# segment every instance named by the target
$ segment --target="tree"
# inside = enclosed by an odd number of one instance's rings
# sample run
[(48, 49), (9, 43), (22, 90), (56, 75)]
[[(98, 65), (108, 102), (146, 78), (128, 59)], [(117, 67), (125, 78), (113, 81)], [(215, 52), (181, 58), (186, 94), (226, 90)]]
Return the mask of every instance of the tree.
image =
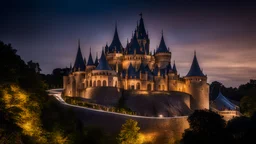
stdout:
[(190, 129), (185, 130), (185, 133), (183, 133), (183, 137), (182, 141), (186, 144), (195, 143), (201, 144), (205, 144), (212, 143), (212, 144), (222, 142), (226, 142), (231, 143), (232, 139), (230, 135), (226, 132), (225, 125), (225, 121), (221, 116), (214, 112), (207, 110), (196, 110), (193, 114), (188, 117), (188, 121), (190, 125)]
[(240, 103), (241, 111), (245, 116), (251, 117), (256, 111), (256, 92), (255, 95), (245, 96), (242, 98)]
[(139, 137), (139, 132), (140, 128), (137, 126), (138, 122), (134, 120), (130, 119), (129, 119), (125, 122), (126, 123), (122, 125), (121, 130), (117, 138), (118, 143), (121, 144), (139, 144), (143, 142), (140, 142)]
[(235, 140), (235, 142), (236, 144), (245, 143), (251, 143), (249, 142), (254, 141), (255, 132), (256, 128), (256, 125), (252, 118), (247, 117), (243, 116), (239, 117), (236, 117), (227, 122), (227, 127), (226, 127), (228, 132), (232, 135)]

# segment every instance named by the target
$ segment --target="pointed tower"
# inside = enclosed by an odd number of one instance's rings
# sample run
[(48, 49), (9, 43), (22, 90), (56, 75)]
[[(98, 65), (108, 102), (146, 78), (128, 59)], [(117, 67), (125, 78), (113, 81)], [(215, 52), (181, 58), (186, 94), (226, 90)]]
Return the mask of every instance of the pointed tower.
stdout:
[(81, 51), (80, 46), (80, 39), (78, 42), (78, 49), (75, 61), (73, 68), (73, 71), (85, 71), (85, 65)]
[(99, 62), (98, 57), (98, 53), (96, 53), (96, 56), (95, 63), (94, 63), (96, 67), (98, 66)]
[(110, 53), (114, 53), (116, 50), (116, 53), (122, 53), (123, 47), (119, 39), (118, 33), (117, 30), (117, 24), (115, 24), (115, 30), (113, 39), (109, 47), (108, 48), (108, 52)]
[(186, 76), (186, 77), (197, 76), (201, 77), (205, 77), (205, 76), (200, 68), (199, 64), (198, 63), (197, 57), (196, 56), (196, 52), (194, 52), (194, 56), (193, 61), (191, 65), (190, 69), (187, 75)]
[(140, 15), (140, 21), (138, 26), (137, 24), (137, 28), (135, 34), (136, 32), (137, 39), (141, 47), (144, 47), (147, 54), (149, 54), (149, 50), (150, 42), (148, 35), (146, 32), (146, 31), (143, 18), (142, 16), (143, 16), (141, 12)]
[(128, 50), (128, 54), (144, 54), (143, 50), (141, 50), (141, 48), (140, 44), (139, 44), (137, 39), (136, 36), (136, 30), (135, 32), (132, 39), (131, 38), (131, 42)]
[(184, 77), (186, 81), (187, 87), (187, 93), (191, 94), (190, 104), (190, 108), (193, 110), (202, 109), (209, 109), (209, 85), (207, 82), (207, 76), (203, 74), (203, 73), (200, 68), (196, 55), (196, 52), (194, 52), (194, 56), (193, 61), (191, 65), (190, 69), (187, 75)]
[(177, 74), (177, 70), (176, 65), (174, 60), (173, 68), (173, 72)]
[(170, 61), (171, 59), (171, 52), (168, 51), (170, 50), (168, 50), (164, 40), (163, 32), (162, 30), (162, 34), (159, 46), (156, 51), (155, 55), (156, 63), (161, 69), (166, 67)]
[[(112, 69), (108, 63), (104, 50), (102, 49), (101, 57), (100, 57), (98, 66), (93, 70), (92, 69), (92, 74), (91, 78), (96, 80), (97, 78), (97, 83), (95, 80), (95, 84), (94, 82), (93, 87), (117, 87), (118, 82), (118, 78), (116, 72), (113, 70)], [(102, 92), (102, 94), (106, 94), (106, 92)], [(108, 89), (102, 89), (103, 91)]]
[(90, 49), (89, 58), (88, 58), (86, 70), (91, 70), (95, 68), (95, 67), (91, 53), (91, 47)]
[(100, 58), (98, 66), (97, 65), (96, 70), (110, 70), (111, 71), (112, 70), (107, 61), (106, 58), (104, 51), (102, 50), (101, 58)]

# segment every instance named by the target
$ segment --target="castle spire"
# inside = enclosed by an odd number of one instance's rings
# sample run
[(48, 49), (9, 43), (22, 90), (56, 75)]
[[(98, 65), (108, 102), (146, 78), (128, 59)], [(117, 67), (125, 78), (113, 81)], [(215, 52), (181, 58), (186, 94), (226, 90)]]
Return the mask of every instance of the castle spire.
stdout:
[(187, 78), (189, 76), (205, 76), (201, 70), (200, 65), (199, 67), (198, 61), (196, 55), (196, 51), (194, 51), (194, 56), (193, 61), (191, 65), (190, 69), (187, 75), (186, 74)]
[(174, 59), (173, 70), (176, 74), (177, 71), (175, 61)]
[(123, 47), (120, 41), (117, 30), (117, 21), (115, 24), (115, 29), (114, 36), (112, 42), (109, 47), (108, 50), (109, 48), (108, 52), (111, 53), (113, 53), (115, 50), (116, 48), (116, 52), (121, 53), (123, 48)]
[(78, 40), (78, 49), (75, 61), (73, 68), (75, 70), (84, 71), (85, 69), (85, 65), (81, 51), (80, 46), (80, 40)]
[(87, 64), (87, 66), (92, 65), (94, 65), (91, 53), (91, 46), (90, 48), (90, 52)]
[(138, 35), (138, 39), (142, 39), (146, 38), (147, 35), (146, 32), (144, 24), (144, 21), (142, 17), (142, 13), (140, 13), (140, 18), (141, 16), (139, 24), (137, 31)]
[(96, 70), (112, 70), (107, 61), (106, 58), (103, 48), (102, 51), (98, 66), (97, 65)]
[(98, 52), (96, 52), (96, 56), (95, 63), (94, 63), (96, 67), (97, 67), (97, 66), (99, 63), (98, 56)]
[(162, 31), (162, 35), (160, 43), (158, 48), (156, 52), (156, 53), (163, 52), (164, 53), (165, 52), (169, 52), (166, 46), (163, 35), (163, 29)]

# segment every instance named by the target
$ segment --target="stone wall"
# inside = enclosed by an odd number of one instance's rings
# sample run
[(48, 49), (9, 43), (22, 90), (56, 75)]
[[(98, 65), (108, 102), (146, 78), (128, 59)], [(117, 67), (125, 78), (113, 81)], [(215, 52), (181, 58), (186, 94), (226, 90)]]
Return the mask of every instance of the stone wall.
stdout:
[(115, 87), (90, 87), (85, 89), (85, 93), (83, 97), (83, 98), (87, 99), (91, 102), (104, 105), (115, 105), (117, 104), (120, 97), (121, 97), (121, 93), (119, 89)]
[(132, 110), (140, 114), (140, 115), (149, 116), (156, 116), (163, 115), (164, 117), (177, 116), (181, 116), (188, 115), (193, 112), (190, 109), (190, 95), (185, 93), (172, 91), (173, 92), (167, 92), (161, 91), (163, 92), (155, 91), (124, 91), (123, 93), (126, 106)]
[(145, 137), (145, 139), (152, 142), (156, 144), (164, 144), (170, 142), (174, 143), (176, 140), (180, 140), (185, 129), (189, 128), (189, 125), (187, 120), (187, 116), (179, 117), (160, 118), (158, 117), (143, 117), (139, 116), (127, 115), (116, 113), (84, 108), (67, 104), (64, 104), (65, 107), (71, 107), (79, 117), (81, 119), (85, 126), (91, 126), (100, 128), (106, 132), (110, 133), (111, 134), (118, 134), (120, 130), (122, 124), (124, 124), (127, 119), (132, 119), (138, 121), (138, 126), (141, 128), (140, 131)]

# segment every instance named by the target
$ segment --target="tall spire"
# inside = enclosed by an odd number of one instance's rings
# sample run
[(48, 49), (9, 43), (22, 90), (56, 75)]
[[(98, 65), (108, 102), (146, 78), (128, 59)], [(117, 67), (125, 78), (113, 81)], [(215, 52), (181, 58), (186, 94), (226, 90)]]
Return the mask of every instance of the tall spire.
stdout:
[(196, 52), (194, 52), (194, 56), (193, 61), (191, 65), (190, 69), (187, 75), (186, 74), (187, 78), (189, 76), (205, 76), (201, 70), (199, 65), (198, 62), (196, 55)]
[(100, 58), (98, 66), (97, 65), (96, 70), (112, 70), (107, 61), (106, 58), (103, 48), (102, 51), (101, 58)]
[(166, 46), (163, 35), (163, 29), (162, 31), (162, 35), (160, 43), (158, 48), (156, 52), (156, 53), (163, 52), (169, 52)]
[(116, 52), (119, 53), (120, 52), (121, 54), (123, 47), (120, 41), (117, 30), (117, 23), (115, 23), (115, 30), (113, 39), (111, 44), (110, 45), (108, 49), (109, 53), (113, 53), (115, 50), (116, 48)]
[(80, 40), (78, 40), (78, 49), (74, 65), (73, 67), (74, 71), (84, 71), (85, 69), (85, 65), (81, 51), (80, 46)]
[(176, 73), (177, 71), (175, 61), (174, 59), (173, 71)]
[(97, 67), (97, 66), (99, 63), (98, 57), (98, 53), (96, 51), (96, 56), (95, 63), (94, 63), (96, 67)]
[(147, 38), (146, 30), (145, 29), (144, 22), (142, 17), (142, 13), (140, 13), (140, 18), (141, 16), (140, 21), (137, 31), (138, 35), (138, 39), (142, 39)]
[(91, 46), (90, 48), (90, 52), (88, 60), (87, 65), (88, 66), (94, 65), (91, 53)]

